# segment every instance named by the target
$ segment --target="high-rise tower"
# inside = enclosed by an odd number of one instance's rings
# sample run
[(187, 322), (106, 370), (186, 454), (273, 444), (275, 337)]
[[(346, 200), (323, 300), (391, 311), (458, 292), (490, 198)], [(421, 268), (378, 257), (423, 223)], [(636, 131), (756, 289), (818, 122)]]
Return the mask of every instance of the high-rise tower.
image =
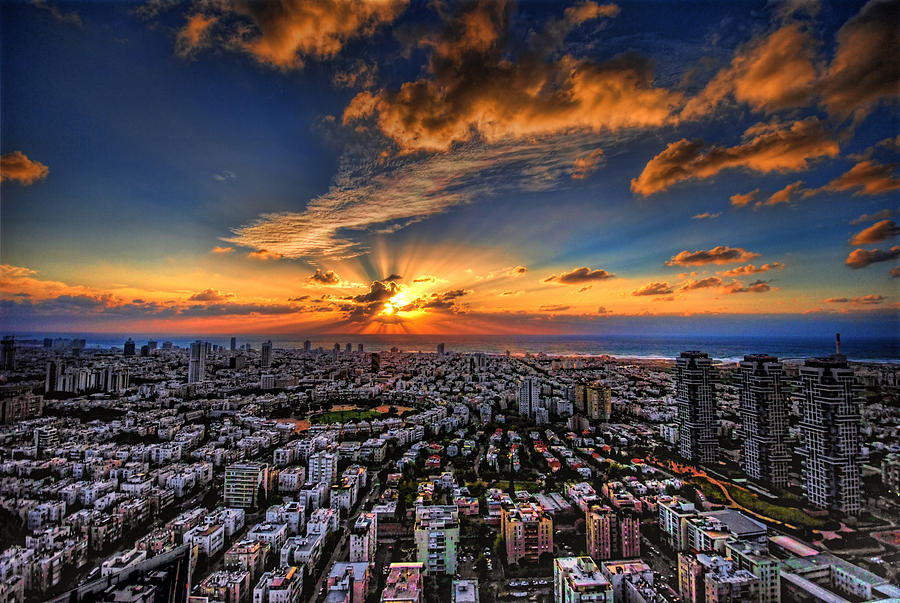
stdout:
[(191, 384), (200, 382), (206, 379), (206, 343), (198, 340), (190, 345), (190, 356), (188, 376), (188, 383)]
[(788, 429), (788, 403), (789, 388), (786, 382), (783, 367), (776, 357), (765, 355), (747, 355), (739, 365), (741, 434), (743, 442), (743, 467), (749, 477), (780, 487), (786, 486), (790, 455), (785, 443)]
[(800, 369), (800, 390), (797, 396), (800, 415), (800, 446), (796, 452), (803, 457), (803, 477), (805, 494), (813, 505), (855, 515), (860, 511), (860, 482), (862, 462), (859, 431), (861, 417), (859, 407), (858, 387), (853, 371), (842, 354), (837, 353), (829, 357), (808, 359)]
[(688, 351), (680, 354), (676, 361), (675, 370), (676, 398), (678, 411), (679, 439), (678, 450), (681, 456), (695, 463), (709, 464), (717, 462), (718, 446), (715, 385), (717, 380), (717, 375), (707, 354), (697, 351)]
[(261, 359), (260, 366), (265, 369), (271, 367), (272, 348), (272, 344), (271, 340), (270, 340), (263, 343), (261, 347)]

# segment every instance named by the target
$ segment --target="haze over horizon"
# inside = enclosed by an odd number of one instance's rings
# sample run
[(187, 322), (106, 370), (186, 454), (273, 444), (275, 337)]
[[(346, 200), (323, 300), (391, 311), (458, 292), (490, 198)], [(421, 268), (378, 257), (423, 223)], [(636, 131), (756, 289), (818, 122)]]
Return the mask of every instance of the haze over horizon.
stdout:
[(151, 2), (140, 3), (2, 2), (0, 320), (4, 333), (315, 334), (736, 334), (894, 338), (900, 332), (898, 122), (900, 1), (843, 2), (537, 3), (318, 2)]

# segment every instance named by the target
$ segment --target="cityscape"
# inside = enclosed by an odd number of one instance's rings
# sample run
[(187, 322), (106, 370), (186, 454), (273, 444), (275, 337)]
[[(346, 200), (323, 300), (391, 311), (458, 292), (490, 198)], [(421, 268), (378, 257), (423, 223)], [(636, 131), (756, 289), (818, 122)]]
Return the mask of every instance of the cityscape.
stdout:
[(439, 343), (434, 351), (370, 350), (358, 343), (282, 348), (232, 337), (220, 343), (198, 340), (184, 347), (153, 340), (103, 348), (76, 338), (2, 339), (0, 510), (4, 536), (0, 567), (2, 601), (171, 601), (228, 603), (498, 601), (709, 602), (890, 601), (900, 597), (900, 438), (900, 365), (848, 360), (837, 334), (833, 353), (801, 360), (749, 353), (739, 362), (719, 361), (696, 349), (670, 359), (459, 353)]
[(900, 603), (900, 0), (0, 0), (0, 603)]

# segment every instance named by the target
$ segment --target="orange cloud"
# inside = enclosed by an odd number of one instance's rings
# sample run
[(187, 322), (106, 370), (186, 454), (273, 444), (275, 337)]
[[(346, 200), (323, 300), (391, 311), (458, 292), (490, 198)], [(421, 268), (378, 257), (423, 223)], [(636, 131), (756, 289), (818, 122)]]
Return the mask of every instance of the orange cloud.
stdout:
[(303, 67), (303, 57), (328, 58), (335, 56), (347, 41), (354, 38), (371, 35), (379, 26), (394, 21), (406, 8), (407, 0), (360, 0), (356, 2), (347, 2), (340, 0), (320, 0), (313, 2), (302, 0), (282, 0), (278, 2), (245, 3), (239, 6), (239, 12), (252, 20), (260, 34), (242, 42), (242, 46), (259, 62), (283, 69), (294, 69)]
[(667, 282), (652, 282), (632, 292), (633, 296), (668, 295), (673, 293), (672, 286)]
[(900, 20), (900, 4), (891, 1), (871, 0), (861, 10), (859, 14), (844, 25), (837, 33), (837, 50), (821, 85), (824, 104), (831, 113), (843, 116), (853, 115), (858, 119), (864, 116), (879, 102), (897, 98), (899, 90), (897, 84), (900, 79), (900, 65), (896, 58), (900, 52), (898, 45), (897, 24)]
[(870, 214), (863, 214), (849, 223), (854, 225), (872, 221), (876, 221), (886, 219), (891, 217), (894, 215), (894, 211), (890, 209), (886, 209)]
[(763, 273), (772, 270), (780, 270), (784, 268), (784, 264), (779, 262), (772, 262), (757, 267), (751, 264), (734, 268), (723, 272), (723, 276), (737, 276), (749, 274)]
[(817, 56), (818, 41), (799, 24), (793, 23), (784, 26), (766, 35), (754, 39), (737, 50), (731, 64), (717, 73), (698, 95), (687, 102), (681, 114), (682, 119), (695, 119), (709, 114), (730, 96), (758, 111), (767, 112), (809, 104), (815, 93), (815, 85), (818, 77)]
[(863, 230), (858, 233), (850, 240), (850, 244), (856, 246), (867, 244), (876, 243), (900, 235), (900, 227), (892, 220), (882, 220)]
[(574, 179), (584, 179), (597, 168), (603, 155), (603, 150), (598, 148), (593, 150), (589, 154), (575, 159), (571, 176)]
[(209, 288), (193, 295), (188, 298), (189, 301), (208, 302), (221, 302), (231, 298), (235, 297), (235, 293), (225, 293), (215, 289)]
[(720, 245), (708, 250), (689, 251), (685, 250), (680, 252), (664, 263), (668, 266), (673, 266), (677, 265), (684, 266), (714, 264), (722, 264), (747, 261), (760, 255), (758, 253), (750, 252), (742, 248), (733, 248)]
[(572, 307), (568, 305), (552, 304), (547, 305), (542, 305), (538, 307), (539, 311), (553, 313), (558, 312), (562, 312), (571, 308)]
[(234, 252), (234, 248), (229, 246), (224, 247), (222, 246), (215, 246), (210, 252), (218, 254), (230, 253)]
[(258, 249), (260, 250), (255, 250), (248, 253), (248, 257), (254, 259), (265, 260), (280, 259), (284, 257), (282, 254), (278, 253), (272, 252), (266, 249)]
[(0, 156), (0, 182), (13, 181), (18, 181), (20, 184), (28, 186), (37, 180), (45, 179), (49, 172), (49, 168), (45, 165), (39, 162), (29, 159), (25, 154), (20, 151), (14, 151)]
[(523, 275), (527, 273), (528, 269), (525, 265), (518, 265), (506, 271), (506, 276), (511, 277), (515, 277)]
[(183, 28), (177, 34), (175, 50), (177, 55), (183, 58), (191, 56), (196, 50), (204, 46), (207, 32), (212, 25), (218, 21), (216, 17), (203, 15), (198, 13), (189, 17), (187, 22)]
[(859, 249), (852, 250), (845, 261), (847, 266), (854, 269), (858, 269), (866, 267), (874, 263), (894, 260), (900, 256), (900, 246), (895, 246), (883, 251), (878, 249), (869, 250)]
[(721, 212), (712, 213), (708, 212), (703, 212), (692, 216), (692, 219), (700, 220), (707, 219), (715, 219), (721, 216)]
[[(397, 90), (359, 93), (351, 102), (342, 116), (345, 124), (372, 118), (380, 131), (397, 145), (402, 153), (418, 151), (448, 151), (454, 143), (467, 143), (477, 136), (490, 143), (507, 138), (519, 139), (576, 130), (597, 131), (617, 131), (625, 128), (658, 126), (671, 122), (674, 108), (681, 102), (681, 94), (653, 86), (654, 76), (651, 65), (646, 59), (633, 55), (621, 55), (601, 64), (566, 55), (557, 59), (548, 57), (548, 49), (576, 23), (570, 22), (559, 31), (547, 31), (513, 62), (505, 51), (506, 10), (502, 2), (482, 2), (451, 18), (443, 32), (425, 37), (421, 44), (432, 49), (428, 77), (405, 83)], [(571, 12), (572, 18), (584, 18), (584, 11)]]
[(702, 140), (689, 141), (685, 139), (669, 144), (667, 148), (649, 161), (638, 178), (631, 180), (632, 192), (645, 196), (667, 190), (672, 185), (683, 181), (709, 178), (726, 169), (742, 168), (762, 173), (799, 171), (807, 168), (810, 160), (825, 157), (835, 157), (839, 151), (838, 143), (831, 139), (822, 122), (813, 116), (790, 124), (758, 124), (748, 129), (744, 135), (745, 142), (735, 147), (706, 147)]
[(797, 181), (788, 185), (782, 189), (774, 193), (764, 202), (758, 202), (754, 207), (768, 206), (772, 206), (780, 204), (789, 204), (799, 192), (804, 183), (801, 181)]
[(552, 275), (544, 279), (543, 282), (556, 282), (562, 284), (573, 285), (610, 279), (616, 276), (602, 269), (596, 269), (592, 270), (587, 267), (580, 267), (567, 272)]
[(761, 189), (757, 189), (745, 194), (735, 194), (730, 197), (730, 202), (733, 207), (743, 207), (747, 205), (753, 201), (759, 193)]
[(722, 294), (733, 294), (750, 292), (751, 293), (762, 293), (771, 291), (771, 287), (767, 281), (758, 280), (744, 287), (744, 284), (738, 281), (734, 281), (726, 286), (722, 290)]
[(880, 164), (872, 160), (864, 160), (854, 166), (847, 172), (821, 188), (808, 191), (804, 196), (810, 196), (823, 192), (836, 192), (852, 190), (856, 189), (854, 196), (861, 195), (868, 195), (872, 196), (889, 192), (900, 190), (900, 179), (893, 175), (897, 164)]
[(720, 286), (722, 282), (721, 278), (714, 276), (698, 280), (690, 280), (684, 283), (680, 286), (680, 290), (687, 291)]

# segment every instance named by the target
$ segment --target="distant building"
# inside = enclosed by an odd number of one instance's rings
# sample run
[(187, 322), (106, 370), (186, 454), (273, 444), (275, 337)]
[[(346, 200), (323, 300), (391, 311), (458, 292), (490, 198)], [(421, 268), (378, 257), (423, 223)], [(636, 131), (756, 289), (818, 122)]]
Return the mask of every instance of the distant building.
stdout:
[(551, 516), (545, 512), (542, 506), (536, 503), (519, 503), (517, 504), (505, 504), (501, 509), (501, 531), (506, 547), (507, 560), (509, 564), (522, 562), (529, 563), (537, 563), (543, 553), (553, 553), (553, 521)]
[(198, 340), (190, 345), (190, 354), (188, 376), (188, 384), (203, 382), (206, 378), (206, 343)]
[(553, 578), (554, 600), (558, 603), (613, 603), (613, 590), (610, 582), (600, 571), (593, 559), (587, 556), (581, 557), (559, 557), (554, 560), (554, 571)]
[(16, 365), (15, 356), (15, 341), (13, 336), (4, 336), (0, 344), (0, 370), (6, 370), (10, 371), (15, 370)]
[(586, 415), (592, 420), (608, 421), (611, 414), (611, 388), (599, 383), (593, 383), (586, 386)]
[(245, 508), (256, 508), (259, 503), (259, 488), (264, 488), (267, 480), (267, 465), (251, 462), (228, 465), (225, 470), (224, 497), (224, 505), (228, 507)]
[(790, 388), (786, 381), (782, 364), (774, 357), (766, 355), (747, 355), (739, 365), (741, 434), (743, 445), (742, 465), (749, 477), (781, 488), (787, 486), (787, 475), (791, 456), (785, 442), (788, 430), (788, 399)]
[(136, 348), (136, 344), (130, 337), (124, 344), (124, 356), (135, 356)]
[(437, 345), (437, 356), (441, 356), (445, 354), (445, 345), (444, 343), (440, 343), (438, 344)]
[(717, 375), (707, 354), (696, 351), (683, 352), (676, 360), (675, 371), (676, 400), (678, 412), (679, 438), (678, 452), (682, 457), (696, 464), (711, 464), (717, 462), (718, 448), (716, 394), (715, 386)]
[(271, 366), (272, 354), (272, 344), (271, 340), (270, 340), (263, 343), (261, 347), (261, 356), (260, 367), (265, 370)]
[(586, 536), (587, 552), (595, 560), (624, 559), (640, 557), (640, 518), (633, 510), (628, 509), (617, 512), (607, 506), (593, 505), (586, 513)]
[(518, 411), (521, 416), (531, 418), (534, 416), (534, 411), (539, 407), (540, 403), (541, 384), (537, 378), (529, 377), (519, 383), (517, 395), (518, 399)]

